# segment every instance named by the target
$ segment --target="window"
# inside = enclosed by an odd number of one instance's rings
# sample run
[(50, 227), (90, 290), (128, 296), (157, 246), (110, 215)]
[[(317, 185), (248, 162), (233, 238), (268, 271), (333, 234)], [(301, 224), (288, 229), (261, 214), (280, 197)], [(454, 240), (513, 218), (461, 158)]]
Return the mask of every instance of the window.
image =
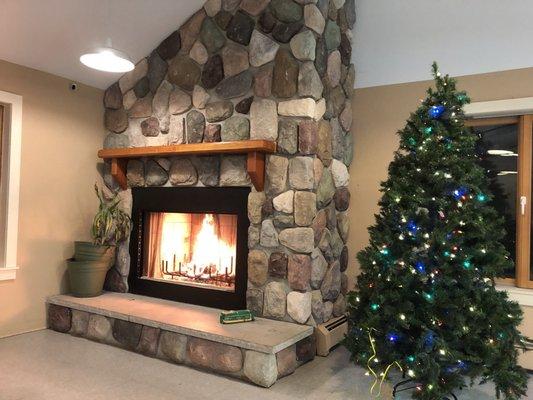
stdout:
[(15, 279), (17, 264), (18, 211), (19, 207), (20, 168), (21, 148), (22, 97), (11, 93), (0, 91), (0, 280)]

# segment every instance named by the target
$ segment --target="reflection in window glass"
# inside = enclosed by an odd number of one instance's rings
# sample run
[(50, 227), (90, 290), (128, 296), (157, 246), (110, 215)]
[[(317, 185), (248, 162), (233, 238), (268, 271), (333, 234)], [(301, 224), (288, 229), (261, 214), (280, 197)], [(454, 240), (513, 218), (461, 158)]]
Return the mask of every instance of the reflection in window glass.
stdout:
[[(474, 127), (474, 131), (480, 138), (477, 149), (477, 153), (480, 157), (480, 164), (486, 171), (490, 180), (489, 187), (494, 197), (493, 205), (500, 215), (504, 217), (507, 234), (503, 242), (513, 260), (515, 260), (516, 248), (516, 202), (518, 175), (518, 125), (512, 125), (498, 125)], [(505, 271), (506, 277), (515, 278), (515, 269)]]

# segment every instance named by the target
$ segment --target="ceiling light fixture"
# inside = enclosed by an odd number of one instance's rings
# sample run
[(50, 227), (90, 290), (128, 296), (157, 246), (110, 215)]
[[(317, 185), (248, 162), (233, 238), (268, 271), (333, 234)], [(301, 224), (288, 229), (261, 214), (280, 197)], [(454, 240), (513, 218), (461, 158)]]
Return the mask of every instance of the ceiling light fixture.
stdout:
[(118, 73), (124, 73), (133, 70), (134, 65), (128, 55), (118, 50), (108, 47), (103, 47), (87, 53), (80, 56), (80, 62), (90, 68), (102, 71)]

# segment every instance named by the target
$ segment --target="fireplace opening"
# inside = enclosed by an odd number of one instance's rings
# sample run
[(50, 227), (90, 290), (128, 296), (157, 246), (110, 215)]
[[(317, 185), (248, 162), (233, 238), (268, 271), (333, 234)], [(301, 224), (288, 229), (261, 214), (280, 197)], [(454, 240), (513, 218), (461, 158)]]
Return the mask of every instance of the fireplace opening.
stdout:
[(132, 212), (133, 226), (130, 242), (131, 265), (129, 278), (130, 292), (139, 294), (225, 309), (246, 308), (246, 302), (248, 221), (247, 212), (247, 199), (250, 188), (179, 188), (158, 187), (154, 188), (132, 188), (133, 203)]
[(187, 285), (231, 292), (235, 291), (235, 270), (237, 227), (237, 215), (214, 213), (184, 213), (148, 212), (145, 233), (148, 248), (143, 261), (143, 279), (159, 280), (176, 284)]

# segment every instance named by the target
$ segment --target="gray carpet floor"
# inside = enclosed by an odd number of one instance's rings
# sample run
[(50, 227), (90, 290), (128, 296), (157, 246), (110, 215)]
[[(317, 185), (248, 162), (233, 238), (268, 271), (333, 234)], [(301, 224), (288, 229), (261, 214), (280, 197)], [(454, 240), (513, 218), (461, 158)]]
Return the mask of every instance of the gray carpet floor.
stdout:
[[(247, 399), (260, 400), (323, 399), (332, 400), (342, 399), (367, 400), (372, 398), (369, 393), (370, 378), (364, 375), (365, 371), (350, 364), (347, 351), (342, 348), (335, 349), (328, 358), (318, 358), (300, 368), (292, 375), (281, 380), (269, 389), (259, 388), (243, 382), (142, 356), (124, 350), (47, 330), (0, 339), (0, 400), (190, 400), (206, 399), (213, 400)], [(460, 400), (486, 400), (495, 398), (491, 385), (483, 385), (457, 393)], [(383, 399), (390, 398), (388, 387), (384, 389)], [(533, 398), (533, 383), (529, 391), (529, 398)], [(408, 399), (410, 396), (401, 396), (396, 399)]]

